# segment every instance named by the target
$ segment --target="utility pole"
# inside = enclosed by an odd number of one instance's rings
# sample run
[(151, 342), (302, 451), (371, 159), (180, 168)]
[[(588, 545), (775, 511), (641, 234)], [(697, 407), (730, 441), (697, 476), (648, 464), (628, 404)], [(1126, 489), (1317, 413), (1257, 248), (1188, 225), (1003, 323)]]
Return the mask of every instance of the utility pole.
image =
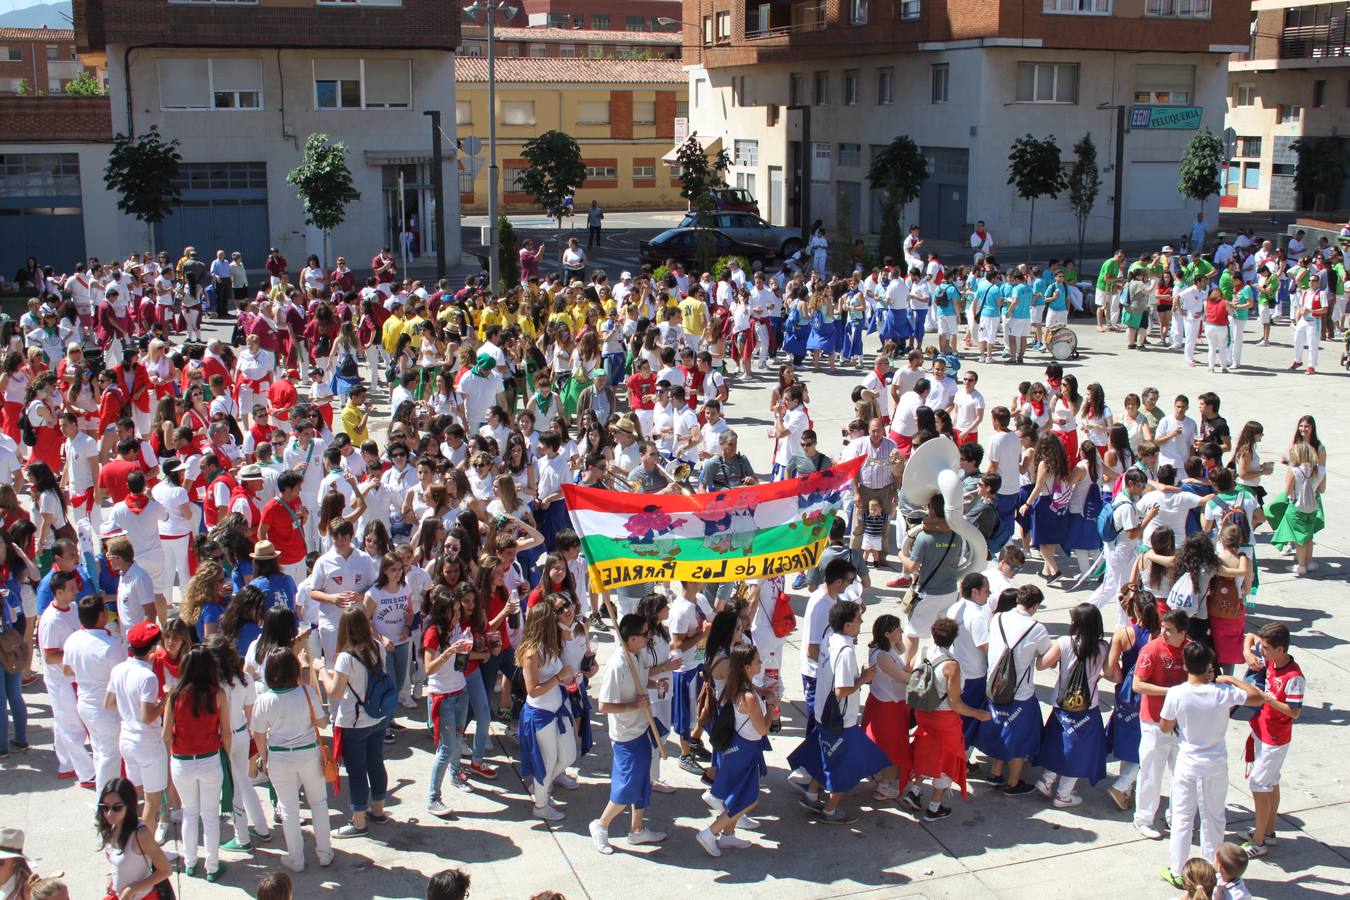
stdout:
[(811, 178), (814, 152), (811, 137), (811, 105), (793, 105), (786, 108), (791, 111), (801, 112), (801, 141), (800, 178), (797, 186), (798, 194), (798, 213), (800, 217), (800, 230), (804, 246), (810, 238), (811, 215)]
[(434, 223), (435, 237), (435, 249), (437, 264), (437, 280), (444, 278), (446, 274), (446, 249), (444, 203), (443, 156), (440, 122), (441, 116), (440, 110), (430, 110), (423, 113), (431, 119), (432, 141), (432, 174), (433, 196), (435, 207)]
[(1097, 108), (1101, 110), (1112, 109), (1116, 113), (1113, 183), (1113, 198), (1112, 247), (1113, 251), (1121, 246), (1123, 199), (1123, 183), (1124, 177), (1123, 158), (1125, 142), (1126, 120), (1127, 107), (1123, 104), (1100, 104)]
[(496, 294), (499, 284), (499, 234), (497, 226), (498, 210), (498, 167), (496, 137), (495, 70), (495, 20), (496, 8), (493, 0), (488, 0), (485, 14), (488, 35), (487, 44), (487, 59), (489, 140), (488, 213), (490, 234), (489, 247), (489, 266), (490, 292)]

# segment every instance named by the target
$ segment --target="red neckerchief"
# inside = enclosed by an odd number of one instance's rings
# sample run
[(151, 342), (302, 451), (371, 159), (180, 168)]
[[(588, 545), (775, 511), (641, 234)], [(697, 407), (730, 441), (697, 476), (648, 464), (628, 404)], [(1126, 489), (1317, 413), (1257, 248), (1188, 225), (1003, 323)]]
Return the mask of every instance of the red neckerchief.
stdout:
[(148, 505), (149, 499), (146, 495), (128, 494), (125, 501), (128, 509), (134, 514), (140, 515)]
[(1040, 417), (1044, 415), (1045, 409), (1045, 405), (1044, 401), (1038, 402), (1034, 400), (1028, 401), (1034, 412), (1036, 417)]

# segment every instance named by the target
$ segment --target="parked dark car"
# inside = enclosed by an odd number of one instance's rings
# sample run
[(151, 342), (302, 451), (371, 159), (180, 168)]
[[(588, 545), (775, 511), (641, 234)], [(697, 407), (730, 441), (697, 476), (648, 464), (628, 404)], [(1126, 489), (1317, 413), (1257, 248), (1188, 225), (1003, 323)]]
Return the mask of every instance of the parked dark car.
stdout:
[(719, 229), (705, 229), (713, 238), (711, 249), (711, 259), (700, 261), (699, 228), (679, 227), (662, 232), (650, 240), (639, 242), (639, 260), (656, 267), (664, 264), (667, 259), (674, 259), (683, 263), (711, 264), (718, 257), (733, 255), (745, 257), (752, 265), (768, 266), (778, 255), (778, 249), (735, 239)]
[[(746, 212), (732, 212), (716, 211), (708, 215), (707, 224), (724, 232), (739, 241), (778, 248), (779, 256), (785, 258), (793, 255), (803, 248), (803, 243), (799, 229), (772, 225), (757, 215)], [(679, 227), (693, 227), (696, 223), (696, 213), (690, 212), (679, 223)]]

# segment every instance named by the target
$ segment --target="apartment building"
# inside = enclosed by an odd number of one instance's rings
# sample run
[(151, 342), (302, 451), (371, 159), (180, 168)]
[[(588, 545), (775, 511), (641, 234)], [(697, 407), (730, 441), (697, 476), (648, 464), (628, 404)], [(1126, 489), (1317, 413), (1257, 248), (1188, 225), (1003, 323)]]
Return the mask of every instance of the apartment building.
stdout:
[[(1249, 23), (1245, 5), (1204, 0), (941, 0), (685, 0), (683, 19), (690, 83), (690, 130), (709, 141), (720, 140), (734, 158), (728, 180), (758, 195), (761, 211), (774, 223), (797, 225), (803, 217), (867, 234), (879, 231), (881, 196), (866, 179), (874, 153), (899, 135), (909, 134), (928, 157), (929, 176), (920, 196), (901, 216), (931, 237), (963, 241), (980, 219), (1003, 246), (1027, 242), (1031, 208), (1008, 184), (1008, 148), (1020, 135), (1056, 136), (1066, 166), (1073, 161), (1072, 145), (1090, 132), (1103, 170), (1103, 189), (1087, 225), (1087, 240), (1110, 240), (1115, 203), (1121, 203), (1124, 239), (1176, 237), (1195, 210), (1175, 190), (1177, 165), (1185, 146), (1201, 123), (1218, 135), (1224, 128), (1228, 54), (1246, 49)], [(1035, 239), (1040, 243), (1077, 241), (1077, 222), (1066, 195), (1035, 203)], [(1127, 129), (1123, 159), (1114, 158), (1118, 107), (1125, 107)], [(1122, 197), (1112, 196), (1116, 165), (1123, 167)], [(805, 154), (810, 154), (809, 178), (801, 177)]]
[[(156, 244), (171, 249), (190, 244), (206, 250), (242, 251), (246, 265), (258, 269), (270, 245), (279, 248), (297, 270), (308, 254), (323, 252), (322, 234), (304, 223), (303, 206), (285, 177), (299, 162), (307, 136), (322, 132), (348, 145), (348, 164), (361, 197), (348, 208), (347, 220), (333, 232), (329, 247), (361, 267), (385, 244), (396, 247), (405, 228), (415, 234), (415, 252), (434, 247), (435, 210), (432, 191), (431, 126), (423, 111), (442, 109), (446, 151), (454, 147), (454, 49), (460, 42), (458, 5), (428, 0), (74, 0), (76, 42), (84, 60), (107, 68), (113, 132), (139, 134), (153, 126), (180, 142), (182, 202), (157, 229)], [(445, 161), (447, 259), (459, 260), (458, 198), (454, 190), (453, 162)], [(121, 223), (120, 250), (144, 244), (144, 233), (130, 220)], [(97, 183), (101, 172), (81, 172), (81, 178)]]
[[(673, 145), (676, 117), (687, 116), (687, 76), (679, 61), (542, 58), (507, 58), (496, 61), (497, 148), (502, 208), (507, 211), (533, 208), (534, 199), (519, 189), (518, 178), (529, 166), (520, 151), (526, 142), (547, 130), (563, 130), (579, 142), (587, 168), (587, 180), (574, 199), (579, 211), (596, 199), (605, 209), (670, 209), (684, 206), (675, 170), (660, 161)], [(464, 58), (457, 60), (456, 126), (460, 137), (481, 137), (483, 148), (477, 161), (460, 156), (460, 205), (467, 212), (486, 211), (488, 194), (487, 143), (489, 115), (486, 59)]]
[[(1350, 2), (1320, 3), (1266, 0), (1251, 2), (1250, 44), (1245, 53), (1235, 55), (1229, 65), (1228, 123), (1238, 135), (1233, 159), (1228, 169), (1224, 206), (1241, 210), (1313, 209), (1314, 198), (1299, 195), (1293, 186), (1298, 157), (1292, 146), (1300, 138), (1328, 138), (1350, 149)], [(1350, 183), (1337, 198), (1327, 198), (1327, 209), (1350, 209)]]
[[(586, 30), (543, 26), (523, 28), (497, 26), (495, 30), (495, 54), (499, 57), (647, 59), (679, 59), (681, 55), (681, 35), (670, 31)], [(486, 56), (487, 30), (485, 26), (466, 23), (463, 28), (462, 43), (456, 52), (459, 57)]]
[[(25, 94), (30, 95), (53, 95), (63, 93), (66, 85), (87, 70), (76, 54), (74, 31), (70, 29), (30, 28), (6, 28), (0, 28), (0, 96)], [(89, 68), (91, 75), (97, 76), (97, 72)]]
[(610, 30), (634, 32), (659, 31), (676, 32), (680, 31), (681, 7), (679, 0), (566, 0), (523, 0), (520, 10), (513, 23), (533, 27), (545, 26), (566, 29), (606, 31)]

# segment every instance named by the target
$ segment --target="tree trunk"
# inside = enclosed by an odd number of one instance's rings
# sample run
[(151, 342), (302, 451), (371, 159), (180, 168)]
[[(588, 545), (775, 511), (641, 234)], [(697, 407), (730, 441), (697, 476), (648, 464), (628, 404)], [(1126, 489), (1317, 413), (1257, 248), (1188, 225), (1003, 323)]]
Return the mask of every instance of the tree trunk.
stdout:
[(154, 237), (154, 223), (148, 222), (146, 223), (147, 233), (147, 245), (153, 257), (157, 256)]
[(1035, 198), (1033, 197), (1030, 202), (1029, 230), (1028, 241), (1029, 247), (1034, 247), (1034, 216)]

